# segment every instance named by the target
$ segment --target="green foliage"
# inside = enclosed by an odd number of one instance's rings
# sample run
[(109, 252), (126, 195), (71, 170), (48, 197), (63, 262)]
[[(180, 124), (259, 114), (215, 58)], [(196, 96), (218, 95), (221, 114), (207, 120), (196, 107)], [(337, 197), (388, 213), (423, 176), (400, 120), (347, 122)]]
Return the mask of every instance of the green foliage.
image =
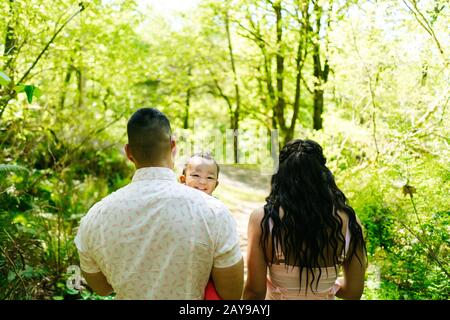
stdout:
[[(296, 124), (293, 137), (316, 139), (324, 148), (328, 164), (363, 224), (371, 269), (368, 275), (364, 299), (448, 299), (450, 295), (449, 263), (450, 187), (449, 113), (448, 8), (443, 1), (326, 1), (282, 1), (282, 38), (278, 39), (274, 1), (237, 0), (225, 3), (206, 0), (193, 10), (171, 17), (173, 24), (155, 8), (144, 9), (138, 1), (92, 1), (81, 4), (65, 0), (37, 2), (33, 0), (16, 1), (0, 0), (0, 8), (4, 18), (0, 20), (0, 271), (0, 299), (102, 299), (87, 289), (78, 291), (66, 288), (67, 266), (79, 264), (73, 240), (80, 219), (96, 201), (130, 182), (132, 171), (123, 154), (126, 120), (138, 107), (157, 106), (169, 116), (174, 129), (196, 129), (196, 136), (184, 136), (186, 144), (210, 139), (214, 130), (224, 133), (237, 117), (240, 132), (268, 132), (276, 126), (285, 138), (288, 126)], [(317, 90), (324, 91), (323, 130), (312, 130)], [(240, 154), (252, 154), (261, 140), (243, 136), (239, 142)], [(225, 187), (222, 192), (239, 200), (263, 200), (263, 194), (236, 194)], [(317, 75), (316, 64), (328, 62), (327, 80)], [(294, 117), (297, 78), (300, 82), (298, 116)], [(298, 44), (303, 44), (303, 54), (298, 61)], [(285, 128), (280, 127), (281, 118), (286, 119)], [(240, 91), (238, 111), (236, 87)], [(234, 71), (230, 55), (230, 44), (234, 61)], [(316, 19), (322, 13), (320, 28)]]
[[(25, 92), (26, 94), (28, 103), (32, 103), (33, 96), (35, 96), (39, 98), (42, 94), (41, 90), (33, 85), (27, 85), (19, 84), (15, 86), (14, 87), (14, 91), (17, 93)], [(4, 87), (11, 85), (11, 80), (4, 72), (0, 71), (0, 86), (6, 86)]]
[(0, 176), (5, 175), (8, 173), (14, 172), (15, 173), (22, 172), (29, 173), (28, 169), (22, 166), (17, 165), (5, 164), (0, 164)]
[[(430, 170), (427, 177), (423, 176), (415, 178), (416, 186), (422, 186), (417, 193), (413, 195), (403, 194), (403, 189), (399, 186), (393, 189), (389, 180), (390, 176), (388, 172), (383, 172), (383, 177), (376, 171), (369, 172), (360, 172), (355, 175), (345, 177), (345, 188), (352, 194), (351, 203), (360, 217), (366, 231), (367, 245), (370, 261), (381, 269), (380, 287), (377, 289), (376, 296), (381, 299), (442, 299), (449, 296), (449, 266), (448, 254), (450, 246), (448, 228), (450, 224), (450, 211), (444, 195), (449, 191), (447, 186), (440, 184), (426, 186), (421, 184), (422, 180), (434, 178), (439, 182), (440, 172), (436, 170)], [(428, 199), (423, 195), (441, 193), (439, 196)], [(415, 213), (414, 205), (424, 211)], [(448, 208), (443, 211), (434, 211), (434, 208)], [(426, 167), (432, 164), (426, 162), (421, 164)], [(440, 193), (436, 188), (444, 189)], [(360, 186), (364, 178), (364, 186)]]
[(4, 72), (0, 71), (0, 85), (3, 86), (7, 86), (10, 82), (11, 80)]

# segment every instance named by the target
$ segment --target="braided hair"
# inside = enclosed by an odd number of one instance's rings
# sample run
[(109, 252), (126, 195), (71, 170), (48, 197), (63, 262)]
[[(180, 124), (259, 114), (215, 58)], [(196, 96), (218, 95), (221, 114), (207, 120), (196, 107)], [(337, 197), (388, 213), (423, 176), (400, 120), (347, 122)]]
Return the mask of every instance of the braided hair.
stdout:
[[(300, 287), (301, 289), (303, 269), (306, 270), (306, 292), (309, 287), (314, 291), (312, 284), (316, 282), (315, 291), (317, 289), (321, 273), (320, 268), (318, 274), (313, 272), (315, 268), (327, 267), (332, 263), (336, 272), (342, 252), (345, 248), (345, 239), (342, 233), (343, 222), (337, 211), (343, 212), (347, 215), (351, 241), (348, 252), (344, 252), (347, 263), (356, 256), (360, 264), (363, 257), (358, 257), (357, 248), (363, 248), (366, 253), (362, 230), (356, 219), (355, 211), (347, 204), (347, 199), (341, 190), (337, 187), (332, 172), (325, 166), (326, 162), (321, 145), (311, 140), (302, 140), (298, 139), (287, 143), (280, 152), (279, 159), (279, 169), (271, 178), (271, 190), (264, 207), (264, 216), (261, 224), (262, 232), (260, 243), (264, 251), (266, 263), (270, 265), (274, 263), (274, 258), (280, 254), (284, 255), (287, 268), (296, 266), (300, 268)], [(280, 218), (280, 208), (285, 214)], [(274, 225), (270, 231), (270, 219)], [(267, 256), (270, 249), (271, 254)]]

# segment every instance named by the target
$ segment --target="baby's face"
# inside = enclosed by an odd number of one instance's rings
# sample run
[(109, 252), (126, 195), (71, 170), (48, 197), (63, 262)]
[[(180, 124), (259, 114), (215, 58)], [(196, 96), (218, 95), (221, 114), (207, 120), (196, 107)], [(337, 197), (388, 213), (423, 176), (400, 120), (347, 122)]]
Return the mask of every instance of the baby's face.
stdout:
[(194, 188), (204, 192), (212, 196), (212, 193), (218, 184), (217, 173), (217, 167), (214, 161), (210, 160), (200, 157), (192, 157), (189, 161), (186, 167), (185, 176), (180, 177), (181, 182), (184, 182), (186, 185)]

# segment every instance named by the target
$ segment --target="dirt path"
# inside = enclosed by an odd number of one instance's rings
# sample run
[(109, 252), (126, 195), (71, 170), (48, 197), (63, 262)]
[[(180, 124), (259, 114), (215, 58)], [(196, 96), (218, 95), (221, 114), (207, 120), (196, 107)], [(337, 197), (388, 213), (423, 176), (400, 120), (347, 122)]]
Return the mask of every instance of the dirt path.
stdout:
[[(249, 216), (253, 210), (263, 205), (269, 192), (270, 184), (270, 176), (262, 176), (258, 170), (254, 168), (247, 168), (222, 165), (219, 178), (219, 185), (214, 193), (215, 196), (225, 203), (230, 210), (238, 225), (238, 231), (240, 235), (240, 244), (243, 255), (246, 257), (247, 247), (247, 229)], [(247, 269), (245, 266), (245, 275)]]

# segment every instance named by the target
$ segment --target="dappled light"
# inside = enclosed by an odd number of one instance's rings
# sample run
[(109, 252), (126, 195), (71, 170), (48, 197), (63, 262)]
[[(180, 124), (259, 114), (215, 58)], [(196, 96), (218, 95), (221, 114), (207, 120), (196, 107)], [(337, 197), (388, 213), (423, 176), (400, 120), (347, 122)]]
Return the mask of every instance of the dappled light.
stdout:
[(450, 261), (449, 257), (450, 225), (450, 115), (449, 108), (450, 6), (446, 0), (367, 1), (303, 0), (160, 1), (110, 0), (71, 1), (0, 0), (0, 226), (0, 299), (85, 299), (114, 299), (97, 295), (79, 276), (79, 259), (74, 240), (81, 219), (96, 202), (130, 183), (135, 167), (126, 157), (124, 146), (127, 142), (127, 121), (138, 108), (155, 107), (169, 117), (177, 145), (174, 172), (179, 177), (188, 158), (196, 152), (210, 152), (220, 166), (219, 183), (213, 195), (227, 206), (237, 223), (244, 259), (247, 251), (247, 230), (250, 214), (264, 205), (270, 192), (270, 178), (277, 171), (279, 150), (292, 139), (312, 139), (322, 146), (327, 166), (361, 222), (367, 247), (368, 263), (362, 300), (447, 300), (450, 295)]

